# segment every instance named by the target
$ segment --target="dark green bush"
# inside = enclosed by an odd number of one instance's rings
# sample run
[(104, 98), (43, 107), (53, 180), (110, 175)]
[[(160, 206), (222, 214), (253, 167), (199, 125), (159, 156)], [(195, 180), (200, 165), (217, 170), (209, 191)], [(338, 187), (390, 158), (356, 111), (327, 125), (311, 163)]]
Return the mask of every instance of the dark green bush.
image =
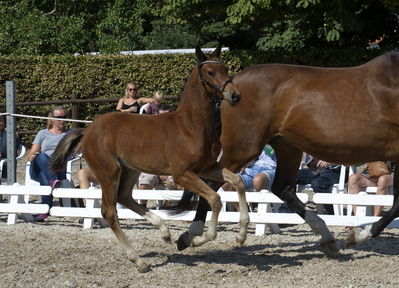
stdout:
[[(151, 97), (155, 91), (161, 90), (169, 97), (177, 96), (183, 85), (184, 79), (195, 65), (196, 59), (193, 54), (163, 54), (159, 55), (126, 56), (120, 55), (86, 56), (47, 56), (40, 57), (18, 56), (0, 56), (0, 80), (14, 80), (16, 84), (16, 102), (44, 102), (77, 99), (116, 99), (110, 103), (95, 103), (79, 104), (78, 118), (82, 120), (92, 120), (103, 113), (114, 111), (117, 99), (123, 96), (125, 85), (129, 82), (135, 82), (140, 88), (140, 96)], [(363, 63), (384, 52), (380, 50), (356, 50), (308, 50), (301, 53), (287, 54), (253, 51), (237, 51), (222, 53), (224, 58), (232, 74), (248, 66), (263, 63), (286, 63), (321, 66), (353, 66)], [(23, 131), (37, 131), (46, 127), (46, 121), (21, 118), (17, 118), (17, 126), (23, 143), (29, 146), (33, 139), (32, 135), (25, 135)], [(17, 113), (31, 115), (46, 116), (55, 104), (41, 105), (17, 106)], [(5, 96), (5, 85), (0, 85), (0, 94)], [(5, 97), (0, 97), (0, 102), (3, 106), (0, 111), (4, 111)], [(66, 103), (65, 107), (70, 110), (72, 105)]]

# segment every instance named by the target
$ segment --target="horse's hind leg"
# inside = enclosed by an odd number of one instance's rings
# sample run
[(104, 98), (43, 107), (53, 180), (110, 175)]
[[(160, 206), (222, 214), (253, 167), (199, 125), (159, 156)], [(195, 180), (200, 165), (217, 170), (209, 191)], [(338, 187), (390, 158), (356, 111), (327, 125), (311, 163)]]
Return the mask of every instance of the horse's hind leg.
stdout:
[(314, 212), (307, 208), (297, 197), (295, 191), (297, 174), (302, 155), (302, 152), (287, 142), (281, 139), (276, 139), (271, 143), (276, 153), (277, 159), (277, 168), (272, 187), (272, 192), (285, 202), (291, 210), (295, 211), (298, 215), (302, 217), (311, 228), (315, 234), (320, 234), (322, 238), (321, 238), (320, 242), (323, 252), (328, 256), (334, 256), (339, 252), (339, 248), (334, 237), (323, 220)]
[[(361, 243), (373, 237), (377, 237), (389, 224), (392, 221), (397, 217), (399, 217), (399, 167), (396, 166), (394, 173), (394, 186), (393, 184), (394, 192), (394, 201), (393, 205), (389, 211), (378, 221), (371, 224), (365, 225), (364, 229), (356, 228), (352, 229), (346, 239), (345, 244), (346, 247), (350, 247)], [(399, 165), (398, 160), (395, 165)]]
[(134, 200), (132, 196), (132, 191), (133, 187), (137, 180), (139, 176), (140, 172), (126, 167), (122, 167), (117, 196), (117, 201), (126, 207), (142, 216), (147, 220), (153, 225), (160, 230), (162, 239), (166, 242), (171, 243), (171, 235), (169, 230), (162, 219), (162, 218), (148, 210)]

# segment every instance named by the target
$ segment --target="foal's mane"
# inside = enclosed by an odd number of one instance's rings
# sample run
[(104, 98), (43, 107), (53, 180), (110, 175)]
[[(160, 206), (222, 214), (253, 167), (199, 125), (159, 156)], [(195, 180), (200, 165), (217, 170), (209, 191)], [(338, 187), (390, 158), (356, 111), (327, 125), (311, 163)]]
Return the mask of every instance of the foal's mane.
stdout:
[[(178, 96), (177, 97), (178, 102), (177, 107), (180, 102), (182, 98), (183, 100), (184, 94), (184, 88), (188, 80), (188, 79), (192, 72), (195, 68), (197, 66), (195, 66), (189, 70), (188, 76), (186, 76), (183, 80), (183, 85), (179, 92)], [(197, 64), (198, 66), (198, 61)]]

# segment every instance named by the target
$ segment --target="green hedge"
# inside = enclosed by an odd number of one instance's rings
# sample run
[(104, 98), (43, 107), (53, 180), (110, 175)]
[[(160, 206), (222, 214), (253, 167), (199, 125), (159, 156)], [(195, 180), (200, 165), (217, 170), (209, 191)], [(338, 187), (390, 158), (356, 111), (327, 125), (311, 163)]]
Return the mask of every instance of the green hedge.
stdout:
[[(155, 91), (162, 90), (168, 96), (177, 96), (183, 85), (184, 79), (195, 65), (196, 59), (194, 54), (161, 54), (156, 55), (125, 56), (121, 55), (87, 56), (62, 56), (34, 57), (24, 56), (16, 57), (6, 56), (0, 57), (0, 80), (14, 80), (16, 84), (16, 102), (69, 100), (73, 97), (80, 99), (114, 99), (122, 97), (126, 83), (133, 81), (140, 86), (140, 96), (151, 97)], [(248, 66), (263, 63), (288, 63), (321, 66), (351, 66), (361, 64), (384, 52), (380, 50), (352, 50), (334, 50), (328, 51), (314, 50), (290, 55), (255, 51), (243, 51), (225, 52), (222, 56), (233, 74)], [(114, 111), (116, 103), (92, 103), (88, 104), (79, 104), (79, 119), (86, 120), (92, 120), (103, 113)], [(18, 131), (36, 131), (46, 126), (47, 121), (17, 118), (17, 125)], [(45, 105), (41, 106), (17, 106), (17, 113), (32, 115), (46, 116), (54, 105)], [(23, 143), (29, 147), (33, 139), (32, 135), (25, 135), (21, 134)], [(0, 85), (0, 94), (5, 96), (5, 85)], [(0, 103), (5, 103), (5, 97), (0, 97)], [(69, 110), (72, 105), (65, 105)], [(5, 111), (2, 107), (0, 112)]]

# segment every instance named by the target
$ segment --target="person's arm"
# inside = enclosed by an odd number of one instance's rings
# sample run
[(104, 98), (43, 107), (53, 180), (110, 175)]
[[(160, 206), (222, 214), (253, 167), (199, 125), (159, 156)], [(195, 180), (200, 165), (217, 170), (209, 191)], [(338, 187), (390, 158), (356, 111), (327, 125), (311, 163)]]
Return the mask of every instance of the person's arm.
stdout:
[(122, 110), (123, 98), (122, 98), (118, 101), (117, 105), (116, 110), (122, 112), (124, 112)]
[(326, 168), (332, 165), (333, 164), (325, 161), (319, 160), (318, 159), (317, 165), (316, 163), (317, 168)]
[(152, 98), (147, 98), (143, 97), (138, 99), (137, 100), (140, 105), (140, 106), (147, 103), (153, 103), (156, 101)]
[(32, 144), (32, 146), (29, 152), (28, 157), (27, 156), (28, 161), (32, 162), (35, 158), (40, 152), (41, 148), (40, 144)]

